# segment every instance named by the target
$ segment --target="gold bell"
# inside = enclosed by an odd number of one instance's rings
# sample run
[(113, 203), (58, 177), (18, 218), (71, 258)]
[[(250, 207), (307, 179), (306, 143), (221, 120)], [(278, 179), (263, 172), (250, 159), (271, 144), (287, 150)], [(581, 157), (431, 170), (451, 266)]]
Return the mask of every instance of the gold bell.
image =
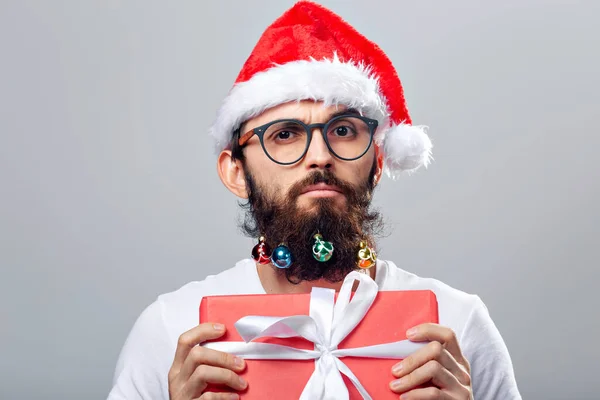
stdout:
[(360, 241), (360, 248), (357, 254), (357, 264), (359, 268), (364, 269), (372, 268), (371, 267), (376, 264), (377, 257), (376, 253), (373, 249), (369, 247), (366, 241)]

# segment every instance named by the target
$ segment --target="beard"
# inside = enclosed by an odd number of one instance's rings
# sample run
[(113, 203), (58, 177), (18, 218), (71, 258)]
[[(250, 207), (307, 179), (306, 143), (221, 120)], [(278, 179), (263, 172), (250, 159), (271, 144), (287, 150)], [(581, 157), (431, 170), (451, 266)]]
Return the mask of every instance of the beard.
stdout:
[[(357, 254), (361, 240), (365, 240), (371, 248), (376, 251), (375, 236), (379, 235), (383, 229), (383, 222), (380, 213), (371, 209), (371, 198), (374, 187), (374, 179), (376, 168), (375, 162), (366, 182), (357, 187), (338, 178), (329, 170), (312, 172), (304, 179), (292, 185), (286, 194), (277, 187), (269, 188), (258, 186), (250, 173), (246, 172), (246, 184), (249, 195), (247, 203), (239, 205), (246, 210), (244, 221), (240, 224), (241, 231), (249, 237), (257, 238), (263, 236), (271, 250), (284, 243), (291, 251), (293, 258), (292, 265), (288, 268), (279, 270), (292, 284), (323, 279), (330, 282), (340, 282), (350, 272), (357, 269)], [(333, 198), (314, 198), (309, 211), (299, 208), (297, 200), (305, 187), (319, 183), (336, 186), (345, 196), (346, 206), (341, 208)], [(320, 233), (324, 240), (333, 243), (334, 249), (332, 257), (327, 262), (318, 262), (313, 255), (314, 234)]]

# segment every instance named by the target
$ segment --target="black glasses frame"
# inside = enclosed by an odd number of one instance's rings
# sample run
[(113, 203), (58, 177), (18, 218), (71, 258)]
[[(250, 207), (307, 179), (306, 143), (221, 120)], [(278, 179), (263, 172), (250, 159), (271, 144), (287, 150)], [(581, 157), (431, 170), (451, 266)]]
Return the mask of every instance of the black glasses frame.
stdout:
[[(290, 165), (298, 162), (305, 157), (312, 140), (312, 131), (315, 129), (320, 129), (323, 138), (331, 154), (341, 160), (348, 161), (357, 160), (366, 154), (372, 145), (374, 135), (378, 125), (378, 121), (373, 119), (358, 115), (352, 114), (342, 114), (331, 119), (325, 123), (306, 124), (301, 121), (294, 119), (283, 119), (275, 120), (261, 126), (255, 128), (247, 132), (240, 136), (238, 142), (240, 146), (244, 146), (253, 135), (258, 136), (263, 150), (267, 157), (277, 164), (284, 165)], [(282, 122), (293, 122), (303, 126), (307, 134), (307, 141), (306, 146), (300, 157), (293, 161), (289, 162), (281, 162), (276, 160), (270, 155), (266, 149), (263, 138), (265, 133), (271, 125)], [(356, 157), (350, 158), (340, 157), (332, 148), (327, 137), (328, 128), (332, 124), (341, 119), (349, 118), (350, 117), (360, 119), (368, 125), (370, 134), (369, 143), (364, 152)]]

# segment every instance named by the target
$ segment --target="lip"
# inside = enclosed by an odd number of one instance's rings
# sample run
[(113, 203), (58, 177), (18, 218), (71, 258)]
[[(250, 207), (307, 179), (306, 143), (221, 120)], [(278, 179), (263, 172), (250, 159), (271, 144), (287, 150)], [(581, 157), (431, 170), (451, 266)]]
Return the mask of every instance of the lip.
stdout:
[(301, 193), (303, 195), (308, 195), (312, 197), (331, 197), (343, 194), (338, 187), (332, 185), (328, 185), (323, 183), (320, 183), (315, 185), (311, 185), (305, 188)]

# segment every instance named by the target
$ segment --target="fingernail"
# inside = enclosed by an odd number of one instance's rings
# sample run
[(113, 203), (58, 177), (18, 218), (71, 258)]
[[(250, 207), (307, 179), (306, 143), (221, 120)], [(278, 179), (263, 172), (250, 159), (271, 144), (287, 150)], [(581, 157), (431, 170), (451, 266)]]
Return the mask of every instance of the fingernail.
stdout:
[(403, 365), (402, 363), (398, 363), (392, 368), (392, 372), (395, 374), (399, 374), (401, 371), (403, 367)]
[(213, 328), (218, 331), (223, 331), (225, 328), (223, 324), (221, 324), (215, 323), (217, 324), (213, 324)]
[(240, 377), (239, 378), (239, 382), (242, 388), (246, 388), (247, 384), (247, 382), (244, 378)]
[(244, 360), (238, 357), (234, 357), (234, 364), (236, 368), (243, 368), (244, 364)]
[(416, 335), (418, 331), (418, 329), (416, 328), (413, 328), (409, 329), (406, 333), (407, 337), (412, 337)]
[(402, 378), (395, 380), (391, 382), (392, 389), (398, 389), (398, 388), (402, 387), (403, 383), (404, 383), (404, 379)]
[(232, 393), (228, 395), (228, 399), (231, 400), (237, 400), (239, 399), (239, 395), (235, 393)]

